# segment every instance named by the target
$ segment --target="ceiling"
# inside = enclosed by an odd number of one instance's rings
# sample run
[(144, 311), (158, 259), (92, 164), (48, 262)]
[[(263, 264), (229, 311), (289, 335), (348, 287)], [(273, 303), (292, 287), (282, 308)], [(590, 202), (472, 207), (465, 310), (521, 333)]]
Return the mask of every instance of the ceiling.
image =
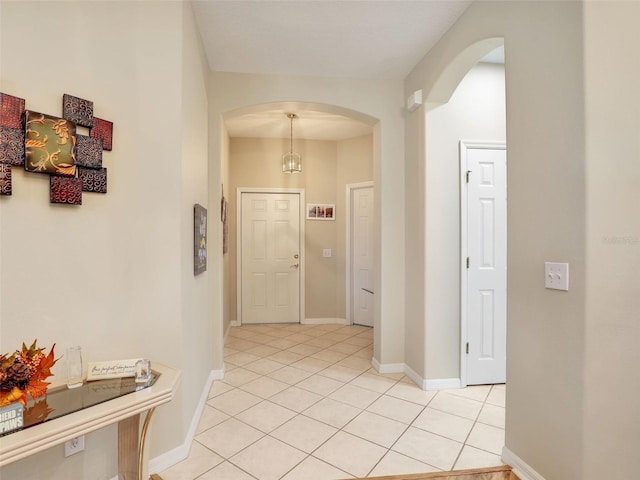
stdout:
[[(211, 71), (224, 72), (387, 79), (404, 79), (425, 54), (451, 26), (473, 1), (467, 0), (191, 0)], [(371, 133), (372, 127), (347, 117), (305, 109), (296, 112), (300, 118), (294, 121), (294, 138), (338, 140)], [(285, 115), (291, 105), (251, 113), (224, 120), (230, 137), (289, 137), (289, 121)]]

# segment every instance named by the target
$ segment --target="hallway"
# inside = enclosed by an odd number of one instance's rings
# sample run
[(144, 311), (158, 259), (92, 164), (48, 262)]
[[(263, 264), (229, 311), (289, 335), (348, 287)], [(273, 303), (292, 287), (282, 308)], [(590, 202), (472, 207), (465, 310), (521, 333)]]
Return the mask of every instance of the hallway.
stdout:
[(231, 327), (225, 346), (225, 362), (227, 370), (224, 380), (214, 382), (188, 459), (161, 473), (163, 480), (324, 480), (444, 471), (501, 465), (500, 455), (504, 441), (504, 406), (506, 389), (504, 385), (470, 387), (458, 390), (424, 392), (403, 374), (379, 375), (371, 366), (373, 329), (358, 326), (297, 324)]

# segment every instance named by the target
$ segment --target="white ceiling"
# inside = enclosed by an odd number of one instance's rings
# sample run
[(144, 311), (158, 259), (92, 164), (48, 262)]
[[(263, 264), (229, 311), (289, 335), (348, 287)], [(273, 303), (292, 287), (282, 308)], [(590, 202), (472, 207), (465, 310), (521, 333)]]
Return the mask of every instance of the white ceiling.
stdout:
[[(247, 73), (390, 79), (403, 79), (426, 53), (452, 25), (473, 0), (191, 0), (211, 71)], [(295, 111), (301, 118), (294, 121), (294, 138), (338, 140), (371, 133), (371, 126), (343, 116), (309, 110)], [(252, 113), (224, 120), (231, 137), (289, 137), (289, 121), (284, 114), (292, 107), (284, 105), (280, 108)]]

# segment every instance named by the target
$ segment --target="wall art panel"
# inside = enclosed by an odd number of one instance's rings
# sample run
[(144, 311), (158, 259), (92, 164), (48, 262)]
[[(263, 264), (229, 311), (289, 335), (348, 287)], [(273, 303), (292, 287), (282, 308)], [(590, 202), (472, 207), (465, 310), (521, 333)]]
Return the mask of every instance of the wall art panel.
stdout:
[(88, 127), (93, 127), (93, 102), (67, 94), (63, 94), (63, 118), (81, 126)]
[(26, 132), (25, 145), (26, 149), (25, 170), (35, 172), (67, 176), (75, 176), (76, 172), (75, 159), (75, 144), (76, 140), (75, 129), (75, 124), (71, 121), (35, 112), (26, 111)]
[(90, 137), (98, 139), (102, 141), (102, 145), (103, 149), (107, 151), (111, 151), (112, 149), (113, 123), (109, 121), (94, 117), (93, 120), (93, 126), (90, 130)]
[(0, 126), (16, 129), (23, 129), (23, 118), (25, 110), (25, 100), (21, 98), (10, 95), (4, 93), (0, 93)]
[(79, 178), (70, 178), (54, 176), (50, 176), (50, 199), (51, 203), (78, 205), (82, 205), (82, 180)]
[(0, 163), (2, 163), (19, 166), (24, 164), (25, 154), (25, 143), (24, 132), (23, 130), (0, 126)]
[(91, 168), (100, 169), (102, 166), (102, 150), (103, 150), (101, 141), (98, 139), (83, 135), (78, 134), (76, 137), (76, 145), (75, 164), (81, 166)]
[(0, 195), (12, 195), (12, 168), (10, 165), (0, 164)]
[(82, 182), (82, 189), (84, 192), (107, 193), (107, 168), (102, 168), (97, 170), (88, 168), (79, 167), (79, 177)]

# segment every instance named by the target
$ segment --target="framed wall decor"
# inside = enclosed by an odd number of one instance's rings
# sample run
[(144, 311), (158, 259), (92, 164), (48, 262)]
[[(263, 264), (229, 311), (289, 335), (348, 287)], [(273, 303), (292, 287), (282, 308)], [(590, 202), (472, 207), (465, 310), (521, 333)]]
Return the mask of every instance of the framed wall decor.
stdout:
[(197, 275), (206, 271), (207, 261), (207, 209), (197, 203), (194, 206), (194, 275)]
[(335, 220), (335, 204), (307, 204), (307, 220)]

